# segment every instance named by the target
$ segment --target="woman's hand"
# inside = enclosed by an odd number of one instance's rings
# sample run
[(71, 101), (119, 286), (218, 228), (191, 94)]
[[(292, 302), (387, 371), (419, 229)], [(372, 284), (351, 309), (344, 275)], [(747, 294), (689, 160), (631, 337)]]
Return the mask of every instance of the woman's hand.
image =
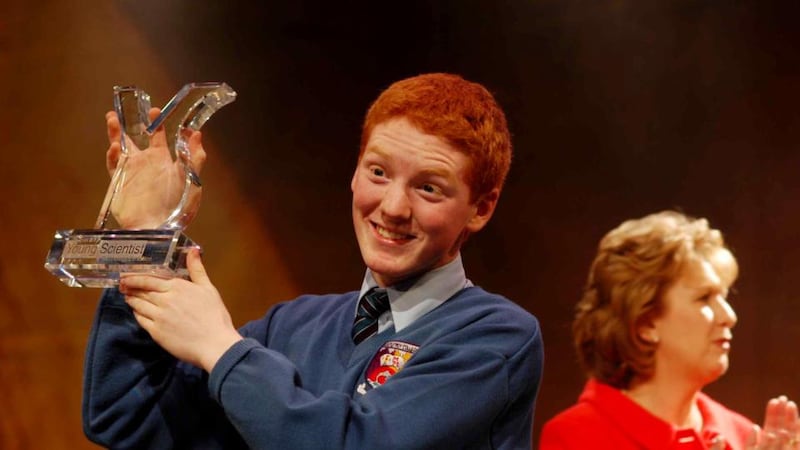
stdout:
[(763, 428), (756, 426), (751, 434), (746, 449), (751, 450), (800, 450), (800, 419), (798, 415), (798, 408), (796, 404), (785, 396), (779, 396), (768, 401), (766, 408), (764, 424)]

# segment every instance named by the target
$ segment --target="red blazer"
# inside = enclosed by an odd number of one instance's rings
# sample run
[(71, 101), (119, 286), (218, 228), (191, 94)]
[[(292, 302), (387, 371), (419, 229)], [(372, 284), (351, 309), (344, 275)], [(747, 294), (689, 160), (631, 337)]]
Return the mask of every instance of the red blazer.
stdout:
[(679, 429), (655, 416), (624, 395), (617, 389), (594, 380), (589, 380), (579, 398), (578, 403), (560, 413), (544, 425), (540, 440), (540, 450), (574, 449), (615, 450), (639, 449), (668, 450), (708, 449), (714, 437), (721, 435), (727, 442), (729, 450), (744, 450), (746, 441), (752, 429), (753, 423), (743, 416), (726, 408), (703, 393), (698, 393), (697, 404), (704, 421), (703, 429), (699, 433), (692, 429)]

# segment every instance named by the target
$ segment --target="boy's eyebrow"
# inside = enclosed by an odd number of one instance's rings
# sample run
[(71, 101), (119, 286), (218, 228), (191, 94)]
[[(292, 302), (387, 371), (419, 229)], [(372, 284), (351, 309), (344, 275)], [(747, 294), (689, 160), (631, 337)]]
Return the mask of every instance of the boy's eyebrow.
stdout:
[(455, 178), (455, 174), (448, 170), (435, 168), (431, 168), (429, 169), (425, 169), (420, 172), (422, 176), (434, 176), (448, 179)]
[(373, 153), (385, 158), (389, 158), (389, 155), (374, 144), (370, 144), (372, 145), (367, 146), (364, 151), (364, 155), (367, 155), (367, 153)]
[[(449, 179), (454, 179), (458, 177), (457, 175), (448, 169), (434, 167), (432, 168), (425, 168), (420, 171), (418, 175), (427, 176), (434, 176)], [(362, 161), (369, 154), (374, 154), (381, 158), (391, 160), (392, 156), (385, 152), (377, 144), (371, 144), (365, 147), (362, 157)]]

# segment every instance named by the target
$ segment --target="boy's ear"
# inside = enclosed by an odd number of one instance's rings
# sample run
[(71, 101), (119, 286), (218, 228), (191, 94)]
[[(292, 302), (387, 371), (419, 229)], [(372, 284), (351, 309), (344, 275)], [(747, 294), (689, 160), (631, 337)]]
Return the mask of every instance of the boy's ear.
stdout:
[(494, 188), (489, 192), (481, 196), (473, 205), (474, 211), (472, 216), (467, 223), (466, 228), (470, 233), (474, 233), (482, 229), (491, 218), (495, 210), (499, 198), (500, 192), (499, 188)]

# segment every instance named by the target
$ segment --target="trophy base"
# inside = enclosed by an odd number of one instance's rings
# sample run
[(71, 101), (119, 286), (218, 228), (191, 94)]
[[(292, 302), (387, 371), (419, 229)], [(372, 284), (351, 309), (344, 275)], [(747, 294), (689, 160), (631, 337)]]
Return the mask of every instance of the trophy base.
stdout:
[(120, 275), (124, 273), (135, 273), (155, 275), (167, 278), (181, 277), (188, 278), (188, 271), (186, 267), (186, 255), (191, 248), (200, 248), (180, 230), (119, 230), (97, 229), (58, 230), (45, 263), (45, 268), (67, 285), (74, 287), (91, 287), (100, 288), (113, 287), (119, 284)]

